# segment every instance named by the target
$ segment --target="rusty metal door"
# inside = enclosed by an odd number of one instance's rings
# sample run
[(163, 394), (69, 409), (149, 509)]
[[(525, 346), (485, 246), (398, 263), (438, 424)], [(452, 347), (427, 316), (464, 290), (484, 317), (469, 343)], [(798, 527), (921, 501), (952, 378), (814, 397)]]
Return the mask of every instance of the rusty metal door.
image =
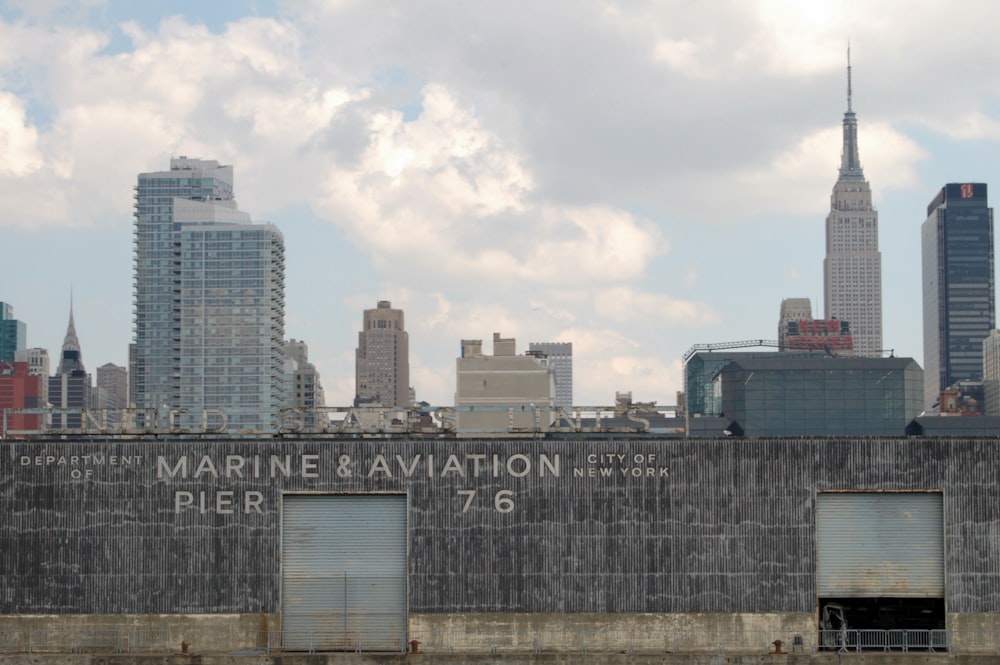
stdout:
[(282, 645), (289, 650), (403, 651), (406, 640), (406, 496), (401, 494), (288, 495), (283, 495), (282, 518)]
[(817, 494), (816, 509), (818, 592), (820, 597), (906, 597), (939, 598), (944, 597), (944, 537), (943, 498), (940, 492), (825, 492)]

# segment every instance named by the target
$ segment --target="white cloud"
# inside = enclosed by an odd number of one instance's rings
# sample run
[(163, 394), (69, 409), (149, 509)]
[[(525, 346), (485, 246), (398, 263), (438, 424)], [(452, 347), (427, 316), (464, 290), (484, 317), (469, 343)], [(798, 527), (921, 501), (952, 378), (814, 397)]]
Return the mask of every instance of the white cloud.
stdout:
[(616, 287), (599, 290), (594, 300), (596, 313), (608, 321), (618, 324), (631, 324), (639, 322), (659, 328), (688, 327), (695, 327), (718, 323), (721, 317), (712, 308), (700, 303), (680, 299), (663, 294), (647, 293), (638, 292), (628, 287)]
[(36, 171), (41, 168), (43, 159), (38, 144), (38, 131), (27, 122), (23, 101), (8, 93), (0, 93), (0, 176), (9, 175), (22, 177)]

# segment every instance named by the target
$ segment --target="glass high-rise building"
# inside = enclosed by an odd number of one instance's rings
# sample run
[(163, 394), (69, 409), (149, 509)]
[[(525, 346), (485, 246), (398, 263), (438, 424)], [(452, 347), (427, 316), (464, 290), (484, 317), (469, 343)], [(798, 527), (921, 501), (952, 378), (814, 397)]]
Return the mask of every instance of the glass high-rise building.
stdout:
[(253, 223), (247, 213), (239, 211), (233, 197), (233, 166), (183, 156), (171, 159), (169, 171), (139, 173), (135, 196), (135, 243), (134, 348), (130, 350), (132, 390), (137, 408), (188, 410), (175, 421), (175, 426), (199, 429), (204, 408), (225, 412), (230, 430), (265, 432), (274, 430), (278, 409), (285, 404), (284, 352), (284, 245), (282, 233), (273, 225)]
[(0, 302), (0, 361), (14, 361), (17, 352), (24, 350), (26, 341), (26, 324), (13, 318), (13, 309), (8, 303)]
[(927, 207), (928, 218), (922, 224), (922, 251), (925, 399), (925, 408), (935, 410), (942, 390), (962, 381), (978, 381), (983, 379), (983, 343), (995, 327), (995, 308), (993, 212), (987, 203), (987, 185), (982, 183), (946, 184)]
[(831, 196), (831, 209), (826, 221), (826, 255), (824, 261), (824, 297), (825, 319), (838, 319), (848, 322), (852, 331), (854, 352), (856, 356), (881, 357), (883, 349), (882, 324), (881, 256), (878, 244), (878, 215), (872, 204), (871, 188), (864, 176), (859, 157), (856, 117), (851, 104), (851, 68), (848, 54), (848, 77), (847, 110), (844, 115), (842, 159), (838, 177)]

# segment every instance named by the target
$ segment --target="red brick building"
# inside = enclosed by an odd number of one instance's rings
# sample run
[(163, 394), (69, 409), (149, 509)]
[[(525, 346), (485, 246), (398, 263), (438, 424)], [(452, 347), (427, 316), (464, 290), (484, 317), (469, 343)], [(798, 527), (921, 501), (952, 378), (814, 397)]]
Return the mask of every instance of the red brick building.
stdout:
[[(42, 394), (42, 377), (29, 375), (29, 362), (0, 361), (0, 409), (40, 408), (44, 406), (45, 400)], [(6, 431), (15, 430), (29, 430), (40, 429), (42, 420), (41, 415), (12, 414), (7, 412), (5, 421)]]

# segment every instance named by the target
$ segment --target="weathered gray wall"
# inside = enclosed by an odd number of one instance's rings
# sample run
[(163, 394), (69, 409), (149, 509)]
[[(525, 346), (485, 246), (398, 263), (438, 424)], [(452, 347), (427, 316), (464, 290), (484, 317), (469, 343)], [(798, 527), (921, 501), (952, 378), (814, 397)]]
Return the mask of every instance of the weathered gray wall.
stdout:
[[(366, 440), (68, 441), (0, 444), (0, 613), (189, 614), (279, 612), (281, 496), (283, 492), (405, 491), (409, 498), (411, 613), (747, 612), (815, 613), (814, 496), (823, 489), (941, 490), (945, 496), (948, 612), (1000, 612), (998, 469), (1000, 440), (863, 439), (579, 440), (410, 441)], [(266, 469), (270, 455), (291, 456), (294, 473), (272, 478)], [(172, 469), (186, 454), (189, 477), (158, 477), (158, 457)], [(213, 505), (218, 492), (233, 492), (233, 513), (218, 513)], [(226, 474), (226, 456), (249, 458), (240, 471)], [(192, 478), (203, 456), (209, 457), (221, 478), (208, 471)], [(177, 492), (191, 492), (196, 507), (176, 509)], [(540, 455), (559, 465), (558, 477), (547, 469), (540, 475)], [(261, 477), (253, 477), (253, 456), (261, 458)], [(209, 510), (197, 509), (200, 491), (206, 493)]]

